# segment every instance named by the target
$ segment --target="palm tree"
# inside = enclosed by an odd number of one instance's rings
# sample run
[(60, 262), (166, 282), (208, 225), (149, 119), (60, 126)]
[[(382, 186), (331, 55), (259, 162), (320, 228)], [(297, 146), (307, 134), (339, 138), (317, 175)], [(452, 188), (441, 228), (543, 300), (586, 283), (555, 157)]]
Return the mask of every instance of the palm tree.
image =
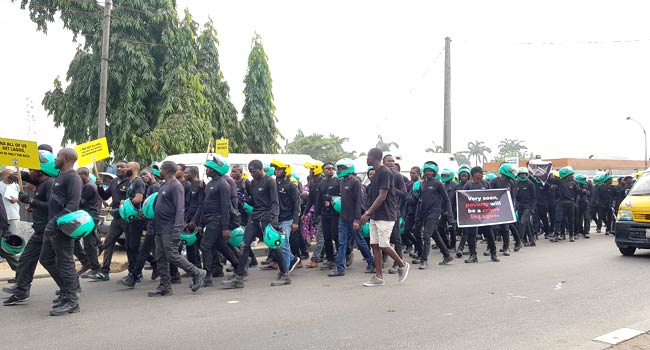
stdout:
[(395, 148), (399, 148), (399, 146), (397, 143), (393, 142), (384, 142), (382, 135), (378, 135), (378, 140), (376, 146), (376, 147), (380, 149), (384, 152), (390, 151), (390, 148), (394, 146)]
[(483, 163), (487, 162), (487, 158), (486, 153), (490, 153), (493, 151), (489, 147), (485, 146), (484, 142), (476, 140), (478, 141), (468, 143), (468, 159), (475, 158), (475, 165), (483, 164)]
[(430, 147), (425, 150), (425, 152), (432, 153), (444, 153), (444, 149), (442, 146), (438, 145), (433, 141), (432, 142), (433, 147)]
[(500, 142), (498, 148), (499, 146), (499, 154), (518, 154), (522, 150), (527, 149), (527, 147), (522, 143), (526, 142), (522, 140), (510, 139), (506, 138)]
[(466, 155), (470, 152), (466, 151), (459, 151), (461, 152), (456, 152), (455, 151), (454, 156), (459, 166), (465, 164), (469, 165), (470, 164), (469, 157)]

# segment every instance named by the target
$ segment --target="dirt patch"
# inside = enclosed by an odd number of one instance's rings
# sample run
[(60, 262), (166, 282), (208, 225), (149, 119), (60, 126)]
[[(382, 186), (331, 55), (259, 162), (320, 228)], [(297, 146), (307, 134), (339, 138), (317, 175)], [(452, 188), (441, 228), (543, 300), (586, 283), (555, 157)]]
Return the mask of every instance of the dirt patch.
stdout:
[(650, 334), (646, 333), (616, 345), (609, 348), (609, 349), (624, 350), (650, 350)]

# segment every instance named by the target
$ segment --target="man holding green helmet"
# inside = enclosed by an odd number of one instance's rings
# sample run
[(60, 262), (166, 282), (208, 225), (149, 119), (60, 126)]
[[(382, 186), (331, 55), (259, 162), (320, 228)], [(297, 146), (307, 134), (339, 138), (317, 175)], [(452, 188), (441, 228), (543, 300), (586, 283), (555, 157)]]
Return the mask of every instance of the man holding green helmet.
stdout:
[(207, 275), (204, 281), (204, 286), (209, 287), (213, 286), (212, 278), (213, 276), (213, 264), (214, 260), (218, 259), (218, 253), (221, 252), (236, 270), (238, 266), (238, 258), (233, 251), (226, 245), (226, 241), (230, 239), (231, 233), (230, 223), (231, 197), (231, 188), (223, 177), (228, 173), (230, 166), (226, 159), (219, 155), (215, 155), (204, 163), (206, 170), (206, 175), (212, 180), (205, 185), (204, 191), (203, 202), (188, 225), (192, 227), (197, 226), (206, 227), (200, 244), (200, 249), (203, 255), (204, 267), (207, 271)]
[[(516, 207), (517, 192), (518, 188), (516, 183), (517, 171), (511, 164), (503, 163), (499, 169), (500, 176), (495, 178), (490, 181), (490, 188), (499, 189), (505, 189), (509, 190), (512, 203)], [(502, 237), (503, 243), (503, 256), (509, 256), (510, 252), (509, 248), (510, 244), (510, 230), (515, 240), (514, 251), (516, 252), (520, 250), (522, 245), (518, 231), (515, 225), (511, 224), (502, 224), (497, 226)]]
[(23, 192), (19, 192), (19, 201), (25, 204), (25, 208), (32, 213), (32, 223), (33, 233), (20, 257), (16, 270), (16, 287), (3, 288), (3, 291), (13, 294), (10, 298), (4, 301), (3, 305), (13, 305), (25, 303), (29, 300), (31, 286), (42, 248), (44, 231), (48, 221), (48, 203), (51, 188), (54, 182), (53, 178), (59, 174), (59, 170), (55, 168), (55, 156), (49, 151), (41, 150), (41, 146), (39, 146), (39, 154), (40, 170), (30, 170), (28, 177), (24, 180), (36, 186), (33, 198)]
[(278, 160), (272, 160), (271, 165), (274, 169), (275, 178), (278, 193), (279, 211), (279, 215), (278, 220), (286, 239), (281, 248), (286, 271), (291, 272), (300, 262), (300, 258), (292, 254), (290, 246), (290, 238), (292, 233), (299, 234), (300, 195), (297, 187), (291, 180), (291, 167), (288, 165)]
[[(342, 180), (340, 185), (341, 191), (341, 206), (338, 225), (338, 252), (347, 252), (349, 243), (353, 239), (356, 243), (364, 258), (367, 264), (365, 273), (374, 273), (374, 261), (366, 242), (360, 235), (360, 219), (362, 212), (364, 198), (361, 183), (355, 175), (355, 168), (352, 160), (347, 158), (336, 161), (337, 173), (337, 177)], [(336, 260), (336, 271), (332, 271), (327, 275), (330, 277), (345, 276), (346, 257), (343, 253), (339, 253)]]
[[(281, 231), (278, 220), (279, 213), (278, 195), (276, 181), (264, 173), (262, 161), (254, 160), (248, 164), (248, 168), (253, 178), (251, 182), (250, 194), (246, 201), (253, 206), (253, 211), (245, 228), (244, 243), (244, 248), (239, 257), (239, 264), (233, 275), (228, 278), (228, 280), (222, 281), (222, 287), (227, 289), (244, 287), (244, 278), (246, 275), (246, 265), (251, 249), (250, 245), (257, 236), (261, 236), (264, 232), (265, 228), (270, 224), (276, 231)], [(279, 286), (286, 285), (291, 283), (288, 272), (285, 267), (283, 256), (278, 249), (270, 249), (274, 260), (278, 265), (280, 272), (277, 280), (271, 283), (272, 286)]]
[(51, 316), (58, 316), (80, 311), (76, 292), (79, 285), (75, 267), (73, 252), (74, 248), (74, 238), (68, 236), (58, 228), (57, 219), (61, 216), (78, 210), (82, 187), (82, 182), (78, 174), (73, 168), (77, 158), (77, 152), (69, 147), (58, 152), (55, 162), (55, 167), (60, 170), (59, 175), (54, 179), (48, 204), (48, 222), (45, 228), (45, 234), (40, 257), (40, 261), (44, 268), (50, 273), (60, 289), (59, 299), (50, 312)]
[(195, 266), (178, 253), (181, 232), (185, 226), (184, 213), (184, 206), (185, 200), (184, 189), (180, 182), (175, 178), (176, 164), (170, 161), (165, 161), (160, 166), (161, 176), (165, 181), (159, 189), (154, 212), (155, 252), (155, 258), (158, 263), (158, 269), (160, 277), (160, 284), (156, 289), (147, 293), (151, 297), (172, 295), (172, 291), (169, 264), (172, 263), (192, 276), (193, 281), (190, 287), (193, 292), (197, 291), (203, 286), (203, 282), (206, 275), (206, 271)]

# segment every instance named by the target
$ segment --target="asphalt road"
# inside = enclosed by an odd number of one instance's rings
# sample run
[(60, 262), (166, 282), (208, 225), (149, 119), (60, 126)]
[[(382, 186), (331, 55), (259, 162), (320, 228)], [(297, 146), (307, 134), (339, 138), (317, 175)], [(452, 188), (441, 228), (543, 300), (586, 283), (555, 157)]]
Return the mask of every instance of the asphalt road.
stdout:
[(438, 266), (439, 252), (432, 251), (432, 265), (426, 272), (412, 268), (408, 280), (398, 285), (396, 275), (386, 275), (387, 286), (371, 288), (361, 286), (369, 276), (362, 272), (364, 263), (358, 258), (344, 277), (328, 278), (325, 271), (301, 269), (294, 272), (291, 286), (269, 287), (275, 272), (252, 270), (245, 289), (231, 290), (204, 288), (194, 295), (187, 287), (191, 279), (185, 277), (183, 285), (175, 285), (175, 295), (162, 298), (150, 298), (145, 294), (157, 284), (148, 280), (132, 290), (124, 290), (114, 281), (124, 274), (112, 275), (111, 282), (82, 282), (81, 313), (51, 318), (48, 313), (56, 286), (50, 278), (35, 281), (30, 304), (0, 308), (1, 349), (45, 348), (140, 349), (370, 349), (564, 349), (583, 344), (595, 337), (650, 317), (649, 288), (650, 252), (638, 252), (636, 257), (624, 257), (619, 254), (611, 238), (597, 233), (592, 239), (557, 243), (542, 242), (536, 248), (525, 248), (496, 264), (481, 255), (479, 264), (465, 264), (458, 258), (449, 266)]

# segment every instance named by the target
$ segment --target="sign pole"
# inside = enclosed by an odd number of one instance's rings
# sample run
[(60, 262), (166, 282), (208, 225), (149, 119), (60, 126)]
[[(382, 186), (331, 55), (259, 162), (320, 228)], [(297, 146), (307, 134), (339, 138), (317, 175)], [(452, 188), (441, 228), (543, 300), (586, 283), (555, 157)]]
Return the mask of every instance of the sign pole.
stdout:
[(208, 160), (209, 156), (209, 154), (211, 146), (211, 140), (210, 138), (209, 143), (207, 147), (206, 154), (206, 160)]
[(99, 173), (97, 165), (95, 158), (94, 156), (93, 158), (93, 165), (96, 177), (97, 177), (98, 180), (99, 178)]
[(22, 179), (21, 168), (19, 167), (15, 167), (17, 168), (18, 178), (18, 182), (20, 189), (21, 193), (23, 190), (23, 183)]

